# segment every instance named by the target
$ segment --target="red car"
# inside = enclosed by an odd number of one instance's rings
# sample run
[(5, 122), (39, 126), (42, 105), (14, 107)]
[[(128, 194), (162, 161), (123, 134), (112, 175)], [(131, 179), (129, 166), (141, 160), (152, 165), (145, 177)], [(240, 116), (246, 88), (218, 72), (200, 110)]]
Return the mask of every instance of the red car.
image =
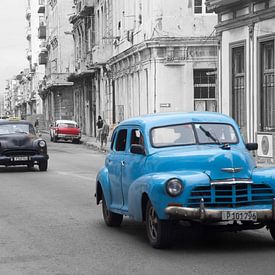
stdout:
[(54, 124), (54, 125), (50, 127), (50, 137), (51, 141), (56, 142), (59, 140), (66, 140), (64, 141), (70, 140), (74, 143), (80, 143), (81, 135), (81, 131), (76, 122), (72, 120), (57, 120)]

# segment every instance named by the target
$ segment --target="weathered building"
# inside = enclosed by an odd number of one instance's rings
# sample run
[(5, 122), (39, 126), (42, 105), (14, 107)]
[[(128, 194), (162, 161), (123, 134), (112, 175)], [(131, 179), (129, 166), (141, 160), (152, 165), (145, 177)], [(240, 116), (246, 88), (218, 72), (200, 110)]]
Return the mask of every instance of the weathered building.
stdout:
[(44, 16), (45, 24), (39, 26), (39, 37), (42, 41), (46, 41), (45, 48), (41, 49), (39, 56), (39, 65), (45, 65), (45, 75), (42, 82), (41, 80), (39, 94), (43, 100), (44, 114), (47, 125), (58, 119), (74, 119), (74, 102), (72, 88), (73, 82), (68, 81), (69, 75), (74, 71), (73, 64), (73, 41), (72, 36), (67, 34), (70, 29), (70, 25), (68, 20), (69, 16), (73, 11), (71, 2), (66, 0), (50, 0), (43, 4), (38, 11)]
[(45, 5), (45, 0), (27, 0), (26, 18), (27, 22), (26, 37), (28, 41), (28, 47), (26, 55), (29, 62), (29, 73), (25, 76), (28, 82), (28, 88), (29, 90), (22, 102), (22, 113), (26, 112), (25, 113), (25, 117), (29, 119), (34, 121), (36, 117), (42, 118), (43, 111), (42, 100), (38, 93), (40, 81), (42, 80), (45, 73), (45, 67), (39, 64), (39, 56), (40, 52), (45, 46), (45, 41), (40, 41), (38, 36), (39, 34), (38, 29), (39, 31), (40, 26), (44, 26), (44, 16), (38, 15), (38, 10)]
[(217, 34), (220, 38), (219, 63), (219, 76), (220, 104), (222, 112), (230, 115), (237, 121), (240, 126), (244, 136), (249, 141), (258, 141), (259, 145), (258, 156), (260, 160), (268, 162), (275, 162), (275, 90), (274, 86), (275, 60), (274, 50), (275, 31), (274, 27), (275, 23), (275, 0), (248, 0), (242, 1), (232, 0), (228, 1), (224, 0), (207, 0), (207, 6), (218, 14), (218, 23), (216, 27)]
[(105, 38), (113, 43), (113, 57), (108, 61), (107, 75), (112, 81), (112, 94), (110, 98), (113, 111), (108, 115), (113, 115), (113, 121), (118, 122), (129, 117), (156, 112), (205, 110), (214, 111), (218, 110), (217, 102), (218, 94), (216, 89), (215, 74), (217, 67), (217, 41), (214, 35), (214, 26), (218, 20), (215, 14), (207, 12), (203, 1), (187, 1), (173, 0), (168, 2), (157, 0), (130, 0), (128, 1), (113, 1), (113, 34)]

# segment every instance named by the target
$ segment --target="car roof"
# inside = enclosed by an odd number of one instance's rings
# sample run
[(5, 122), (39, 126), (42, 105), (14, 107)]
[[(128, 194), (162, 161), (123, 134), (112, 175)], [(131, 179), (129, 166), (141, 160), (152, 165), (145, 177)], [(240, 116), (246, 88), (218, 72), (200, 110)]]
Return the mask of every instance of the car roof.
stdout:
[(59, 123), (70, 123), (77, 124), (77, 122), (72, 120), (56, 120), (57, 125)]
[(128, 119), (121, 122), (118, 126), (135, 125), (139, 125), (143, 127), (149, 128), (161, 126), (166, 125), (176, 124), (189, 123), (195, 123), (195, 122), (199, 123), (206, 122), (226, 123), (233, 124), (237, 126), (234, 120), (230, 117), (221, 113), (211, 112), (169, 112), (165, 113), (161, 113), (146, 115), (138, 117)]
[(32, 123), (28, 121), (24, 120), (17, 120), (19, 121), (13, 120), (4, 119), (2, 120), (1, 118), (0, 123), (0, 125), (16, 124), (26, 124), (30, 125), (31, 124), (32, 126)]

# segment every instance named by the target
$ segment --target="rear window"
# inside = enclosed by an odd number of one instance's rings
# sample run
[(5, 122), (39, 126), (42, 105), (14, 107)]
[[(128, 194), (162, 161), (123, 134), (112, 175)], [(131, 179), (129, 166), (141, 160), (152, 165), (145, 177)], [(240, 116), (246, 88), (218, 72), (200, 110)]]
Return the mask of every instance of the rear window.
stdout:
[(62, 123), (58, 124), (58, 127), (63, 128), (75, 128), (78, 126), (76, 124), (70, 123)]

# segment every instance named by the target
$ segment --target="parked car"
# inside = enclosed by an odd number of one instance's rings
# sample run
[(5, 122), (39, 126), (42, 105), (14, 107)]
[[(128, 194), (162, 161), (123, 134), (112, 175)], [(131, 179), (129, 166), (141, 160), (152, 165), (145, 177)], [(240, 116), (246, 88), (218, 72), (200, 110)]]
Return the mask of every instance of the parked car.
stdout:
[(48, 161), (49, 157), (47, 151), (47, 146), (46, 141), (41, 138), (36, 136), (35, 130), (33, 126), (30, 122), (18, 120), (0, 120), (0, 165), (9, 166), (25, 165), (31, 168), (35, 165), (39, 166), (40, 171), (46, 171), (48, 166)]
[(72, 120), (57, 120), (50, 128), (50, 137), (51, 141), (56, 142), (59, 140), (66, 140), (64, 141), (70, 140), (74, 143), (80, 143), (81, 135), (81, 131), (76, 122)]
[(275, 187), (275, 168), (257, 168), (255, 161), (250, 151), (257, 150), (257, 143), (245, 143), (237, 125), (233, 119), (225, 115), (207, 112), (194, 112), (190, 113), (171, 113), (150, 115), (131, 119), (121, 122), (113, 132), (110, 151), (105, 160), (105, 165), (99, 172), (96, 179), (96, 201), (98, 205), (102, 201), (103, 218), (108, 226), (120, 226), (124, 215), (139, 221), (145, 221), (147, 234), (150, 244), (157, 249), (171, 244), (173, 225), (181, 220), (191, 225), (217, 225), (219, 230), (232, 230), (257, 229), (267, 226), (274, 240), (275, 236), (275, 201), (274, 197)]

